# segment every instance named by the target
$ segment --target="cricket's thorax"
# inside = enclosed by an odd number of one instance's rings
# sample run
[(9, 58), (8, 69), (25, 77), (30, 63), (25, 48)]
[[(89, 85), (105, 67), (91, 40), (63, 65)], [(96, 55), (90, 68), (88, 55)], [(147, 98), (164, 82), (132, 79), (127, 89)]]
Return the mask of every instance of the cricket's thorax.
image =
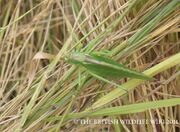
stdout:
[(73, 53), (70, 55), (70, 59), (74, 60), (75, 61), (81, 62), (85, 61), (85, 56), (80, 53)]

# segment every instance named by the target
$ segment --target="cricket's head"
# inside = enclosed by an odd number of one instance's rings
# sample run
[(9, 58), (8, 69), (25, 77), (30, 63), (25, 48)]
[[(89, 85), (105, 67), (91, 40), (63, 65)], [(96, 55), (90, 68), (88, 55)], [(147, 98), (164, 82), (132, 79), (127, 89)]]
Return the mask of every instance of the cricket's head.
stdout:
[(82, 53), (78, 52), (72, 52), (74, 53), (69, 53), (71, 54), (67, 57), (67, 61), (70, 63), (77, 64), (82, 64), (85, 60), (86, 56)]

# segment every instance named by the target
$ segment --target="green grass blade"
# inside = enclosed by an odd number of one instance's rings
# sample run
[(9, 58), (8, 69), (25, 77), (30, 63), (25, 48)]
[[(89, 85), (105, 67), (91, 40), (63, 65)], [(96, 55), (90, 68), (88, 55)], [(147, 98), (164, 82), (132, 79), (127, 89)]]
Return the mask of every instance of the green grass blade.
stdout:
[[(86, 116), (91, 117), (106, 116), (110, 116), (126, 114), (131, 114), (136, 113), (143, 112), (147, 110), (160, 108), (165, 107), (175, 106), (180, 104), (180, 98), (173, 98), (175, 99), (170, 99), (155, 101), (148, 102), (142, 103), (133, 104), (122, 106), (107, 108), (100, 109), (95, 111), (87, 112), (88, 111), (78, 113), (74, 113), (67, 115), (67, 120), (72, 119), (82, 118), (82, 117)], [(60, 117), (51, 117), (46, 120), (51, 121), (61, 120), (62, 116), (58, 116)]]

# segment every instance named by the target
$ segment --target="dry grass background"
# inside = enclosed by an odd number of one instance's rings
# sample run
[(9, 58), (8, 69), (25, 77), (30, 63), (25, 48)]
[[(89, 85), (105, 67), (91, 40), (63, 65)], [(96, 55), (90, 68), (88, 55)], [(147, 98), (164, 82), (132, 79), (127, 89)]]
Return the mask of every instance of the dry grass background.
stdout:
[[(169, 4), (174, 0), (145, 0), (139, 1), (133, 0), (70, 0), (27, 0), (0, 0), (0, 89), (0, 131), (6, 132), (23, 131), (62, 131), (66, 132), (71, 131), (125, 131), (142, 132), (146, 131), (151, 132), (178, 132), (180, 129), (180, 124), (162, 124), (158, 125), (152, 124), (144, 125), (129, 124), (109, 125), (84, 125), (76, 124), (70, 120), (66, 120), (67, 113), (73, 113), (82, 111), (93, 106), (97, 108), (105, 108), (139, 103), (180, 97), (180, 80), (179, 63), (180, 58), (178, 55), (176, 63), (169, 61), (172, 66), (163, 65), (164, 70), (159, 69), (154, 76), (155, 80), (143, 83), (127, 93), (123, 96), (118, 96), (107, 101), (101, 105), (95, 102), (116, 89), (114, 86), (105, 83), (89, 75), (83, 71), (80, 84), (78, 82), (78, 71), (76, 67), (68, 64), (60, 59), (63, 56), (75, 49), (78, 51), (99, 51), (105, 49), (112, 51), (113, 58), (133, 69), (140, 71), (144, 71), (166, 60), (172, 56), (180, 52), (179, 30), (180, 22), (180, 13), (179, 6), (170, 7), (170, 13), (165, 12), (165, 15), (156, 22), (152, 29), (147, 32), (140, 34), (133, 39), (132, 36), (138, 32), (152, 20)], [(180, 106), (172, 106), (163, 108), (154, 109), (139, 113), (131, 114), (107, 116), (99, 116), (98, 119), (104, 119), (108, 118), (119, 119), (173, 119), (180, 120)], [(128, 48), (127, 41), (133, 43), (138, 42), (137, 45)], [(128, 82), (128, 79), (114, 80), (121, 84)], [(53, 116), (65, 115), (60, 120), (56, 121)], [(121, 15), (122, 17), (118, 23), (116, 21)], [(133, 6), (128, 9), (131, 2)], [(145, 28), (151, 27), (152, 23)], [(48, 118), (53, 120), (46, 120)]]

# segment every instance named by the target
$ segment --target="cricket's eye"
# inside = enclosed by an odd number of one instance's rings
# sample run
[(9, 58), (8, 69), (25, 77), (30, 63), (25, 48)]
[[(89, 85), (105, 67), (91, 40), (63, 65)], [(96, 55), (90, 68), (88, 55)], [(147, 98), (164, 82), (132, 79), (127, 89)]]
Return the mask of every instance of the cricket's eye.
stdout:
[(69, 60), (68, 57), (63, 58), (66, 60), (64, 61), (68, 61)]

